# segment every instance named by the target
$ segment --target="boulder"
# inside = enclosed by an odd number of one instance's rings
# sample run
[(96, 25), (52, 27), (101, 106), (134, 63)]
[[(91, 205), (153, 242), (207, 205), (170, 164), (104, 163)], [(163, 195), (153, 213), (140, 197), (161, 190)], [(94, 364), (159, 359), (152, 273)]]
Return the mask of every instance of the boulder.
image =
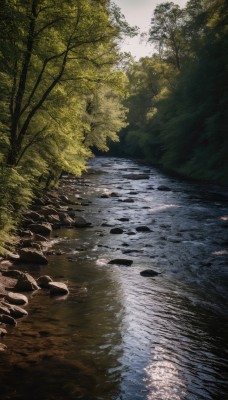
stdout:
[(49, 283), (52, 282), (53, 282), (53, 280), (50, 276), (44, 275), (45, 276), (40, 276), (37, 280), (38, 285), (42, 288), (49, 288)]
[(50, 223), (45, 223), (41, 224), (33, 224), (29, 225), (29, 228), (32, 232), (44, 235), (48, 235), (52, 232), (52, 228)]
[(11, 325), (13, 326), (17, 325), (17, 324), (16, 320), (12, 317), (8, 315), (0, 314), (0, 322), (7, 325)]
[(39, 289), (39, 287), (36, 282), (35, 280), (30, 274), (26, 273), (22, 273), (19, 277), (17, 282), (14, 288), (15, 291), (23, 291), (21, 292), (27, 291), (31, 291)]
[(122, 228), (112, 228), (110, 231), (111, 234), (122, 234), (124, 232)]
[(74, 222), (74, 226), (79, 228), (86, 227), (90, 226), (91, 224), (91, 223), (86, 221), (83, 217), (76, 217), (75, 221)]
[(138, 226), (137, 228), (136, 226), (136, 231), (139, 232), (151, 232), (151, 229), (149, 227), (145, 226)]
[(32, 248), (23, 248), (19, 250), (20, 260), (20, 261), (28, 263), (42, 264), (47, 264), (48, 262), (47, 258), (44, 255), (42, 251)]
[(16, 305), (26, 305), (28, 302), (28, 300), (26, 296), (22, 294), (18, 293), (8, 292), (4, 299), (11, 304)]
[(66, 284), (65, 284), (61, 282), (53, 282), (53, 281), (49, 283), (50, 293), (52, 295), (65, 295), (69, 293), (69, 289), (67, 288)]
[(141, 270), (140, 275), (147, 277), (154, 277), (159, 275), (159, 273), (151, 269), (147, 269), (142, 271)]
[(126, 259), (114, 259), (110, 261), (109, 260), (108, 264), (115, 264), (120, 265), (131, 266), (133, 262), (132, 260)]

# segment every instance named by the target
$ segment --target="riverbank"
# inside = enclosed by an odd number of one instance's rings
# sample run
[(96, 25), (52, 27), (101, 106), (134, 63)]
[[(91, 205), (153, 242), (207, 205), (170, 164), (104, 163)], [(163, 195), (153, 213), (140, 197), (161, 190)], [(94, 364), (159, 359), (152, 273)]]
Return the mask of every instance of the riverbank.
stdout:
[[(70, 195), (70, 182), (75, 182), (79, 179), (66, 176), (62, 181), (62, 186), (58, 189), (50, 191), (39, 198), (34, 200), (29, 209), (25, 211), (22, 217), (20, 226), (17, 232), (17, 236), (12, 237), (12, 241), (9, 247), (14, 247), (13, 251), (6, 250), (6, 256), (0, 258), (0, 336), (4, 337), (7, 332), (7, 326), (16, 326), (18, 321), (27, 315), (27, 311), (23, 308), (18, 307), (18, 305), (27, 306), (29, 300), (22, 301), (22, 294), (30, 293), (39, 289), (44, 289), (49, 291), (50, 295), (64, 296), (68, 294), (69, 290), (65, 284), (61, 282), (56, 282), (50, 277), (46, 275), (35, 278), (27, 272), (33, 264), (39, 266), (48, 264), (48, 256), (55, 254), (55, 252), (52, 248), (58, 235), (58, 230), (62, 228), (77, 229), (90, 226), (90, 223), (77, 214), (77, 207), (82, 204), (82, 199), (79, 195), (76, 201), (70, 200), (66, 193), (66, 186), (68, 186), (68, 192)], [(0, 351), (6, 351), (7, 347), (0, 342)], [(61, 252), (57, 252), (57, 255), (61, 255)]]

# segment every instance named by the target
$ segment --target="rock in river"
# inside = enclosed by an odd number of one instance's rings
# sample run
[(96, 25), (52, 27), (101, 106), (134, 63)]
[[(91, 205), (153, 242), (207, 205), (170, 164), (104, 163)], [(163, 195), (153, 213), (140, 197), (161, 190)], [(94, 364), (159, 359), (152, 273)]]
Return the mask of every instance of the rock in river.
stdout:
[(78, 228), (87, 227), (91, 225), (91, 223), (86, 221), (83, 217), (76, 217), (74, 224), (74, 226)]
[(122, 234), (124, 232), (122, 228), (112, 228), (110, 231), (111, 234)]
[(131, 266), (133, 262), (132, 260), (126, 259), (114, 259), (110, 261), (109, 260), (108, 264), (115, 264), (120, 265)]
[(171, 190), (168, 186), (164, 185), (161, 185), (157, 187), (157, 190), (164, 191), (171, 191)]
[(151, 232), (150, 228), (146, 226), (138, 226), (137, 228), (136, 226), (136, 231), (139, 232)]
[(51, 282), (49, 283), (50, 293), (52, 295), (65, 295), (69, 293), (69, 291), (66, 285), (67, 284), (65, 284), (61, 282)]
[(147, 277), (154, 277), (159, 275), (159, 273), (151, 269), (146, 269), (148, 270), (144, 270), (140, 272), (140, 275)]
[(33, 224), (29, 225), (29, 228), (32, 232), (37, 233), (43, 235), (49, 235), (51, 233), (52, 229), (52, 228), (51, 224), (47, 223), (42, 223), (44, 224)]
[(28, 302), (28, 300), (26, 296), (22, 294), (18, 293), (8, 292), (6, 296), (3, 298), (11, 304), (18, 305), (26, 305)]
[(40, 264), (47, 264), (48, 262), (47, 258), (44, 256), (43, 252), (35, 249), (29, 248), (23, 248), (19, 250), (20, 260), (20, 261), (33, 263)]
[(19, 277), (17, 282), (14, 288), (17, 291), (31, 291), (39, 289), (39, 287), (33, 277), (27, 273), (22, 273)]
[(21, 318), (28, 315), (28, 312), (22, 308), (18, 306), (14, 305), (9, 305), (10, 316), (16, 319)]
[(50, 276), (46, 275), (42, 276), (40, 276), (37, 281), (38, 285), (42, 288), (49, 288), (49, 283), (53, 281), (53, 280)]
[(16, 320), (12, 317), (8, 315), (0, 314), (0, 322), (7, 325), (11, 325), (13, 326), (17, 325), (17, 324)]

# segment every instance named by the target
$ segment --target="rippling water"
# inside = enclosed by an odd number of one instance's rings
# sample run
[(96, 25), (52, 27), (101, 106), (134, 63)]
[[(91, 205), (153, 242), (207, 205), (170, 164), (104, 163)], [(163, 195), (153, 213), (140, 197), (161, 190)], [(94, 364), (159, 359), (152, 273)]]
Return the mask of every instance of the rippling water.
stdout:
[[(73, 200), (79, 194), (85, 197), (84, 205), (76, 207), (79, 215), (85, 216), (94, 225), (87, 229), (62, 229), (53, 233), (58, 235), (54, 248), (64, 252), (62, 256), (55, 255), (49, 256), (49, 265), (41, 268), (27, 268), (33, 275), (48, 274), (57, 279), (67, 282), (70, 289), (70, 295), (65, 298), (50, 298), (45, 291), (39, 291), (31, 295), (28, 310), (30, 315), (10, 331), (4, 342), (10, 350), (0, 358), (1, 399), (35, 399), (132, 400), (222, 400), (227, 398), (226, 325), (227, 233), (228, 219), (227, 194), (213, 187), (193, 184), (167, 177), (153, 168), (149, 168), (127, 160), (98, 158), (91, 162), (91, 170), (84, 180), (63, 180), (63, 192), (71, 191)], [(133, 261), (132, 267), (108, 265), (108, 261), (115, 258), (126, 258)], [(161, 274), (153, 278), (140, 276), (140, 271), (151, 268)], [(129, 174), (147, 173), (147, 179), (130, 179)], [(111, 227), (120, 227), (125, 231), (120, 235), (110, 234)], [(101, 198), (101, 193), (116, 192), (120, 197)], [(149, 226), (151, 232), (137, 232), (136, 228), (143, 225)], [(172, 190), (167, 192), (157, 190), (158, 185), (167, 185)]]

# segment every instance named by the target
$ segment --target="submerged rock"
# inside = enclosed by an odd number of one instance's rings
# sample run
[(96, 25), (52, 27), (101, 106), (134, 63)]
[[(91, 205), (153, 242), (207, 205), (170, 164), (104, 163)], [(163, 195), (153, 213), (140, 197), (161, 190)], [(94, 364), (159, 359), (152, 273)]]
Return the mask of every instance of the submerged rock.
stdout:
[(133, 180), (149, 179), (150, 177), (149, 175), (145, 174), (127, 174), (122, 177)]
[(91, 223), (86, 221), (83, 217), (76, 217), (74, 224), (74, 226), (79, 228), (86, 227), (90, 226), (91, 224)]
[(136, 226), (136, 231), (139, 232), (151, 232), (151, 229), (149, 227), (145, 226), (138, 226), (137, 228)]

